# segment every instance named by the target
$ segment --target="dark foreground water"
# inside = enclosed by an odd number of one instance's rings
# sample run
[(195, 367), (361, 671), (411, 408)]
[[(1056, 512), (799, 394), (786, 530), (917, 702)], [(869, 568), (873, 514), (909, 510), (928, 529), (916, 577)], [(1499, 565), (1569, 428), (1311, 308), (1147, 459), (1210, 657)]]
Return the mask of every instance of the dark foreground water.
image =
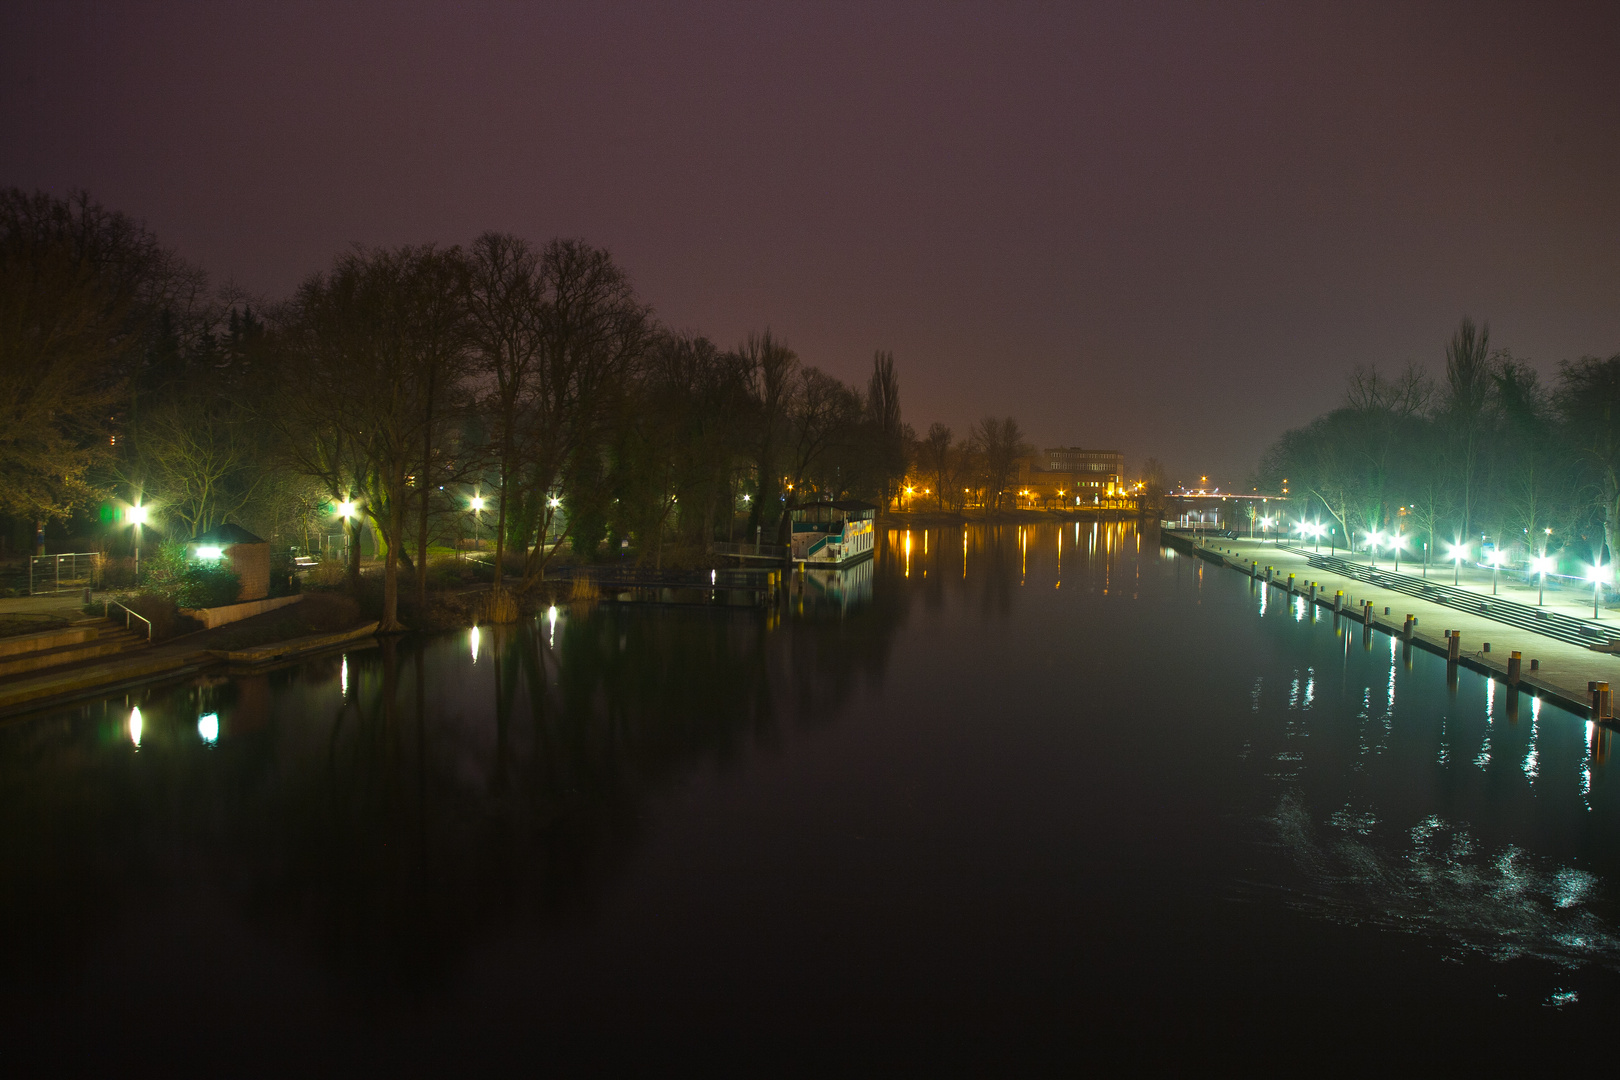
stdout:
[(0, 934), (4, 934), (1, 1061), (126, 1071), (149, 1060), (206, 1072), (434, 1072), (509, 1061), (533, 1075), (554, 1064), (637, 1059), (659, 1071), (681, 1058), (751, 1073), (1102, 1061), (1130, 1071), (1238, 1057), (1292, 1070), (1431, 1059), (1438, 1065), (1607, 1054), (1620, 994), (1620, 803), (1606, 736), (1569, 713), (1393, 643), (1140, 538), (1130, 525), (890, 532), (875, 564), (811, 581), (786, 614), (601, 605), (514, 626), (387, 644), (261, 676), (161, 687), (0, 727)]

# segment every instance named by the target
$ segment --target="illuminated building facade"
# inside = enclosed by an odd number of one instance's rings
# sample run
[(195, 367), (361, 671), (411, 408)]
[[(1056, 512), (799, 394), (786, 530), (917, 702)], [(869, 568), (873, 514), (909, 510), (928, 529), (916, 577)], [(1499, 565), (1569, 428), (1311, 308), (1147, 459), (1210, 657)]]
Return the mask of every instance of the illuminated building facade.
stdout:
[(1123, 454), (1117, 451), (1090, 450), (1079, 447), (1046, 448), (1038, 455), (1021, 460), (1017, 484), (1018, 504), (1027, 507), (1120, 506), (1130, 501), (1123, 486)]

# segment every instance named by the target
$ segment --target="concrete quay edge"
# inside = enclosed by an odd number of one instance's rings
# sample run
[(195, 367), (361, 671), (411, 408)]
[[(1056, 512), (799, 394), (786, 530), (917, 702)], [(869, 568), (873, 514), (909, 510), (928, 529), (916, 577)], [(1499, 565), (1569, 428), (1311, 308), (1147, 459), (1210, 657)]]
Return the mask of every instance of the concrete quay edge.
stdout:
[[(1592, 718), (1592, 706), (1584, 683), (1572, 685), (1554, 681), (1539, 673), (1523, 670), (1516, 686), (1527, 688), (1578, 715)], [(1234, 561), (1221, 552), (1204, 547), (1183, 536), (1163, 530), (1160, 542), (1251, 577), (1266, 586), (1288, 591), (1285, 581), (1277, 579), (1268, 582), (1252, 573), (1249, 563)], [(1497, 659), (1497, 654), (1476, 650), (1460, 654), (1458, 663), (1509, 686), (1506, 663)], [(1405, 642), (1404, 621), (1375, 612), (1370, 628)], [(1415, 628), (1409, 641), (1441, 656), (1447, 656), (1446, 638)], [(1397, 601), (1405, 608), (1442, 606), (1399, 594)], [(1335, 614), (1355, 625), (1366, 625), (1359, 616), (1349, 610)], [(1314, 601), (1317, 606), (1332, 610), (1331, 596), (1319, 595)], [(1364, 592), (1388, 591), (1365, 583), (1358, 583)], [(1610, 676), (1605, 672), (1606, 680), (1620, 684), (1620, 670)], [(1500, 624), (1506, 635), (1515, 629), (1507, 624)], [(1604, 652), (1587, 650), (1595, 657), (1612, 655)], [(1549, 647), (1564, 644), (1548, 637)], [(1310, 599), (1307, 593), (1296, 590), (1294, 594)]]

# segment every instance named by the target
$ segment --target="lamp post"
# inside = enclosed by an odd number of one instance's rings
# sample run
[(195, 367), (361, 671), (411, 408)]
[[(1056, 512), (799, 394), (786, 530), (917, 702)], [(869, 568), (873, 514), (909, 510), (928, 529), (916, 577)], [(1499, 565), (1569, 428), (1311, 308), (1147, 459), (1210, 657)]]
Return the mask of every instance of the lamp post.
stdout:
[(1454, 564), (1454, 586), (1459, 585), (1460, 571), (1460, 563), (1468, 556), (1468, 545), (1459, 542), (1451, 546), (1450, 556)]
[(485, 502), (481, 496), (475, 495), (469, 504), (474, 517), (474, 540), (475, 550), (479, 549), (481, 518), (481, 512), (484, 508)]
[(351, 556), (350, 548), (357, 546), (351, 523), (357, 513), (356, 504), (350, 496), (337, 503), (336, 514), (343, 523), (342, 527), (345, 544), (344, 558), (347, 563)]
[(1381, 543), (1382, 539), (1381, 533), (1375, 530), (1367, 534), (1371, 556), (1370, 561), (1370, 565), (1375, 568), (1376, 566), (1376, 556), (1377, 550)]
[(1400, 554), (1404, 546), (1405, 540), (1404, 535), (1399, 532), (1394, 532), (1390, 538), (1390, 543), (1394, 551), (1394, 572), (1399, 573), (1399, 564)]
[(1548, 570), (1553, 562), (1551, 558), (1544, 555), (1535, 559), (1533, 563), (1533, 569), (1540, 574), (1539, 582), (1538, 605), (1544, 605), (1545, 578)]
[(134, 566), (137, 585), (139, 581), (140, 547), (142, 527), (149, 519), (149, 512), (148, 508), (138, 503), (130, 507), (127, 515), (134, 528)]
[(1595, 621), (1600, 618), (1599, 609), (1601, 590), (1604, 574), (1603, 567), (1599, 565), (1594, 565), (1588, 568), (1588, 575), (1594, 586), (1593, 617)]
[(1493, 550), (1490, 556), (1490, 561), (1493, 571), (1493, 596), (1498, 594), (1499, 572), (1502, 559), (1502, 553), (1498, 550)]

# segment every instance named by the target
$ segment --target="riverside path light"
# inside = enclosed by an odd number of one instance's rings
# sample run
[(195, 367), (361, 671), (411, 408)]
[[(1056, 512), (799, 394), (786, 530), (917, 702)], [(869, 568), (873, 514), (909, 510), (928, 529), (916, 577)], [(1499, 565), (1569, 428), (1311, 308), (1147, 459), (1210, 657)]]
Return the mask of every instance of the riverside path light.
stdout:
[(1395, 572), (1399, 573), (1399, 567), (1400, 553), (1404, 549), (1406, 542), (1405, 535), (1399, 532), (1393, 532), (1389, 538), (1389, 543), (1394, 551), (1394, 568)]
[(1498, 549), (1493, 549), (1489, 556), (1489, 561), (1493, 570), (1493, 595), (1498, 595), (1498, 590), (1499, 574), (1500, 566), (1503, 560), (1502, 552)]
[(1602, 584), (1610, 574), (1608, 566), (1593, 565), (1586, 567), (1588, 579), (1592, 581), (1594, 588), (1594, 620), (1600, 619), (1599, 608)]
[(126, 515), (134, 529), (134, 565), (136, 580), (139, 581), (140, 558), (140, 548), (142, 528), (149, 520), (149, 508), (138, 503), (129, 508)]
[(1460, 563), (1468, 558), (1470, 546), (1460, 542), (1449, 546), (1448, 558), (1454, 562), (1454, 586), (1459, 585)]
[(1544, 605), (1545, 577), (1554, 564), (1554, 560), (1546, 555), (1532, 559), (1531, 570), (1540, 575), (1538, 605)]
[(470, 501), (470, 506), (474, 519), (474, 539), (475, 549), (479, 549), (481, 518), (481, 513), (485, 506), (485, 501), (481, 496), (475, 495)]
[(1376, 568), (1376, 557), (1377, 551), (1383, 540), (1381, 532), (1374, 530), (1366, 534), (1371, 554), (1370, 565)]
[(1262, 530), (1262, 542), (1264, 542), (1265, 536), (1274, 523), (1275, 519), (1266, 516), (1259, 519)]

